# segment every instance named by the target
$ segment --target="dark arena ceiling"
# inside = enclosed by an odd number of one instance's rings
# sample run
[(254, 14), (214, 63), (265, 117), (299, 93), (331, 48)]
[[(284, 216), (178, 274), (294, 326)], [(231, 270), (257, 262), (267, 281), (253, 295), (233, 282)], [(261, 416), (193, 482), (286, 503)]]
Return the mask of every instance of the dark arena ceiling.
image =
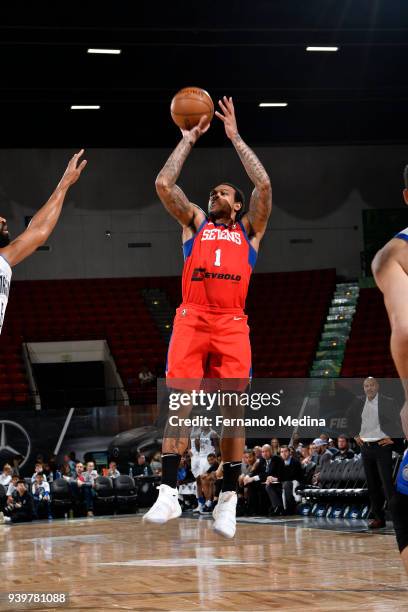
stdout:
[[(408, 54), (408, 2), (393, 0), (284, 0), (157, 2), (144, 0), (100, 2), (82, 0), (78, 2), (20, 2), (0, 10), (1, 86), (2, 147), (38, 146), (51, 147), (103, 146), (110, 147), (170, 147), (179, 135), (169, 116), (170, 99), (177, 90), (187, 85), (198, 85), (208, 90), (215, 101), (224, 94), (234, 97), (241, 133), (252, 145), (403, 143), (407, 141), (408, 84), (406, 77)], [(201, 146), (223, 146), (226, 142), (221, 124), (216, 120)], [(119, 55), (96, 55), (87, 53), (87, 48), (113, 48), (122, 50)], [(307, 45), (339, 47), (337, 52), (306, 52)], [(70, 110), (74, 104), (99, 105), (100, 110)], [(286, 102), (286, 107), (260, 108), (260, 102)]]

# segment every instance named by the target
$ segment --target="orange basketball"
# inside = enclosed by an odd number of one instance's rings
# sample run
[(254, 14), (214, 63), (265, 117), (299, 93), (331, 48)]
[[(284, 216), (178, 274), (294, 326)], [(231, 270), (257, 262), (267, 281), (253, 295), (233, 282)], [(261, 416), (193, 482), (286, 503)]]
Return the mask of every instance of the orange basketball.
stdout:
[(171, 115), (176, 125), (183, 129), (189, 130), (198, 124), (202, 116), (206, 115), (210, 123), (214, 114), (214, 105), (209, 93), (199, 87), (185, 87), (178, 92), (173, 98), (171, 104)]

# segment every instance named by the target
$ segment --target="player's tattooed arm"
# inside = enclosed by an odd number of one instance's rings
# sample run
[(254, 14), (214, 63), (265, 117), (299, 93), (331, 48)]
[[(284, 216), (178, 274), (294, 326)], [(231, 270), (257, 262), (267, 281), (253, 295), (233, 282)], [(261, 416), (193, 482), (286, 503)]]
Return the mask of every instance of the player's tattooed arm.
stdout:
[(199, 124), (191, 130), (181, 130), (183, 137), (171, 155), (158, 175), (155, 183), (157, 194), (167, 210), (182, 226), (187, 227), (191, 226), (196, 216), (201, 214), (198, 208), (191, 203), (183, 191), (176, 183), (182, 168), (192, 148), (200, 136), (208, 129), (209, 125), (204, 125), (205, 118), (203, 117)]
[(264, 167), (254, 152), (243, 140), (239, 134), (235, 115), (235, 111), (232, 98), (224, 97), (219, 103), (222, 113), (217, 110), (215, 114), (223, 121), (227, 137), (229, 138), (238, 154), (249, 177), (255, 186), (251, 198), (248, 212), (245, 216), (248, 220), (252, 233), (257, 234), (260, 238), (265, 231), (268, 219), (270, 215), (272, 207), (272, 191), (270, 179)]
[(33, 217), (27, 229), (13, 240), (1, 252), (12, 267), (30, 255), (47, 240), (54, 228), (60, 216), (64, 200), (70, 186), (74, 184), (78, 179), (87, 162), (85, 160), (79, 161), (84, 151), (82, 150), (73, 156), (69, 162), (65, 172), (59, 183), (47, 202), (43, 205)]

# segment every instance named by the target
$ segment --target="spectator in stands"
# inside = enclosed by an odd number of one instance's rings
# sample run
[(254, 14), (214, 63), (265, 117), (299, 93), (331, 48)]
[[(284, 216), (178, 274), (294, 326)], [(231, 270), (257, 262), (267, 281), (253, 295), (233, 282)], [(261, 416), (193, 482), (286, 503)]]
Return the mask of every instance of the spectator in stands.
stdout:
[(28, 491), (24, 480), (17, 480), (16, 489), (12, 496), (12, 501), (5, 509), (4, 522), (11, 522), (15, 523), (32, 521), (34, 510), (32, 497)]
[(77, 501), (84, 501), (86, 508), (87, 516), (92, 517), (93, 515), (93, 501), (95, 494), (93, 484), (97, 474), (96, 470), (94, 470), (94, 462), (87, 462), (87, 475), (85, 475), (85, 469), (82, 462), (77, 462), (75, 470), (75, 475), (70, 478), (70, 483), (72, 494)]
[(300, 461), (302, 466), (306, 466), (311, 463), (313, 463), (312, 456), (315, 449), (315, 447), (311, 444), (302, 447), (301, 453), (301, 457)]
[(333, 439), (331, 438), (329, 438), (328, 443), (328, 449), (332, 454), (333, 458), (338, 454), (338, 450)]
[(140, 384), (142, 387), (146, 387), (153, 384), (155, 380), (155, 375), (151, 372), (146, 364), (144, 364), (141, 368), (140, 373), (139, 371), (138, 377)]
[(289, 446), (289, 448), (293, 448), (298, 453), (299, 445), (301, 445), (300, 437), (298, 432), (294, 432), (291, 439)]
[(24, 458), (20, 455), (16, 455), (13, 457), (12, 464), (12, 475), (16, 475), (19, 476), (19, 466), (21, 463), (23, 459)]
[(256, 458), (257, 460), (262, 458), (262, 447), (260, 446), (254, 446), (253, 450), (256, 456)]
[[(377, 380), (371, 376), (364, 380), (363, 387), (365, 396), (357, 397), (350, 407), (347, 413), (348, 429), (355, 436), (355, 440), (361, 448), (361, 453), (365, 471), (373, 518), (369, 522), (369, 528), (375, 529), (385, 527), (384, 501), (389, 502), (394, 493), (393, 476), (393, 461), (392, 452), (396, 447), (397, 440), (392, 439), (391, 432), (395, 432), (397, 427), (400, 423), (399, 410), (394, 400), (379, 393), (379, 385)], [(401, 429), (401, 439), (403, 434)]]
[(266, 492), (271, 502), (273, 510), (275, 505), (276, 498), (272, 495), (270, 487), (276, 485), (272, 483), (278, 483), (281, 489), (281, 481), (283, 462), (280, 456), (272, 455), (272, 451), (271, 446), (266, 444), (262, 448), (262, 457), (258, 460), (252, 474), (244, 477), (244, 484), (247, 488), (248, 492), (248, 509), (249, 513), (266, 513), (265, 484), (266, 484)]
[(108, 477), (114, 479), (120, 476), (120, 472), (118, 471), (116, 462), (112, 461), (109, 464)]
[(65, 479), (66, 480), (70, 480), (70, 478), (75, 474), (72, 474), (71, 469), (69, 463), (63, 463), (61, 467), (61, 478)]
[(14, 492), (16, 489), (16, 485), (19, 479), (21, 478), (17, 475), (13, 475), (11, 480), (7, 488), (7, 493), (6, 491), (7, 499), (7, 503), (11, 503), (12, 501), (12, 496)]
[(270, 445), (272, 450), (272, 454), (275, 455), (280, 455), (280, 443), (278, 438), (275, 437), (271, 439), (271, 443)]
[(147, 463), (145, 455), (142, 453), (138, 453), (137, 456), (136, 463), (133, 468), (133, 477), (151, 476), (154, 474), (149, 464)]
[(42, 463), (41, 462), (37, 462), (35, 465), (35, 469), (31, 479), (32, 484), (35, 480), (38, 473), (44, 474), (44, 467)]
[(32, 492), (34, 507), (34, 514), (35, 518), (40, 518), (43, 513), (46, 513), (49, 519), (52, 519), (51, 509), (50, 486), (46, 479), (44, 477), (43, 473), (39, 472), (36, 476), (35, 480), (32, 484)]
[(48, 462), (49, 470), (49, 474), (50, 478), (49, 479), (51, 482), (56, 479), (61, 478), (61, 471), (57, 465), (57, 458), (55, 454), (51, 454)]
[(313, 462), (315, 463), (316, 467), (313, 477), (313, 483), (318, 485), (320, 477), (320, 473), (324, 464), (331, 461), (333, 457), (332, 453), (327, 448), (328, 443), (328, 439), (326, 440), (321, 437), (314, 440), (313, 443), (315, 447), (315, 451), (312, 457)]
[(202, 490), (202, 494), (205, 500), (204, 507), (202, 510), (203, 513), (207, 513), (212, 511), (213, 507), (214, 489), (216, 478), (216, 472), (219, 466), (217, 459), (216, 453), (210, 453), (207, 455), (207, 459), (209, 466), (205, 473), (200, 475), (201, 486)]
[(338, 452), (336, 456), (335, 455), (335, 460), (341, 460), (350, 459), (354, 458), (355, 454), (350, 448), (348, 438), (344, 435), (340, 435), (337, 439), (337, 444)]
[(290, 452), (288, 446), (282, 446), (280, 455), (284, 463), (282, 471), (282, 487), (284, 503), (283, 504), (286, 514), (290, 514), (294, 513), (296, 505), (295, 494), (296, 487), (300, 485), (304, 478), (304, 474), (301, 463), (297, 457), (290, 456)]
[(159, 476), (161, 476), (162, 470), (161, 452), (159, 451), (154, 454), (154, 455), (150, 463), (150, 466), (152, 470), (154, 475)]
[(12, 468), (10, 464), (6, 463), (3, 467), (2, 473), (0, 475), (0, 484), (3, 485), (7, 490), (7, 488), (10, 483), (12, 479)]
[(65, 454), (63, 457), (63, 466), (67, 466), (68, 466), (70, 474), (67, 474), (67, 470), (66, 467), (63, 468), (65, 475), (73, 476), (75, 475), (76, 467), (76, 461), (72, 459), (70, 455), (73, 453), (69, 453), (71, 454)]
[(254, 470), (255, 465), (257, 461), (255, 453), (253, 450), (250, 450), (245, 452), (243, 456), (243, 460), (241, 470), (241, 474), (238, 480), (238, 504), (237, 509), (238, 515), (242, 515), (247, 511), (248, 499), (248, 491), (244, 484), (244, 480), (245, 476), (250, 475)]

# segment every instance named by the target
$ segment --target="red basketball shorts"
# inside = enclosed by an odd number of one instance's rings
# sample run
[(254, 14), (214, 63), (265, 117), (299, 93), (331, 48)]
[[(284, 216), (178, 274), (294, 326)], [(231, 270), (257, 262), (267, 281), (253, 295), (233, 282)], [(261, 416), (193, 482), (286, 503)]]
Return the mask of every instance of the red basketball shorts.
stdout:
[(208, 378), (231, 379), (249, 379), (251, 375), (251, 351), (247, 318), (246, 314), (228, 314), (199, 309), (195, 307), (181, 305), (176, 312), (168, 353), (166, 371), (167, 380), (172, 379), (197, 379)]

